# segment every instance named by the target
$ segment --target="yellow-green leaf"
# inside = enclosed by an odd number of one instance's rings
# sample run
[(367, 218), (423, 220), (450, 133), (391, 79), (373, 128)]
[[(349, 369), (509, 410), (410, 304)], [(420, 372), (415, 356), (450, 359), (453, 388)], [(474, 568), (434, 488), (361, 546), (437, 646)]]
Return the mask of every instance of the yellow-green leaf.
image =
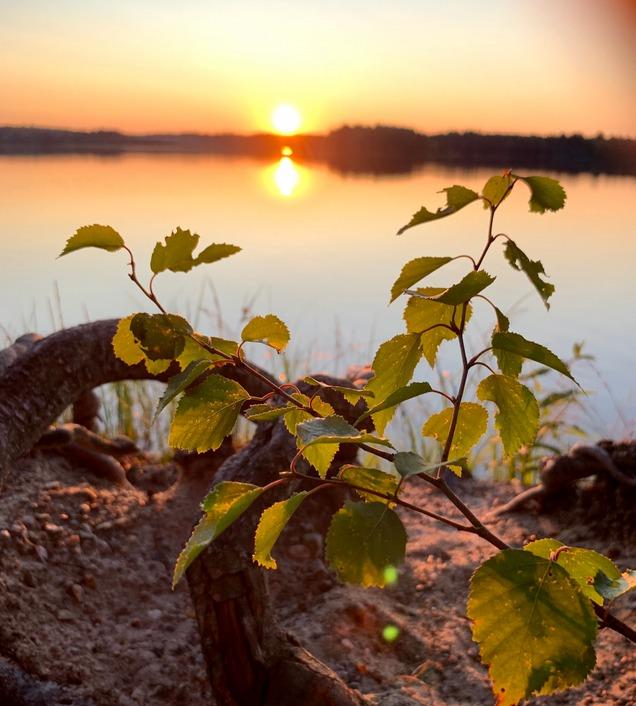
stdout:
[(503, 375), (493, 374), (482, 380), (477, 389), (477, 396), (480, 400), (493, 402), (497, 405), (498, 411), (495, 417), (495, 424), (500, 434), (505, 453), (509, 456), (513, 455), (523, 446), (533, 444), (539, 427), (539, 405), (532, 392), (513, 377)]
[(529, 551), (538, 556), (548, 559), (553, 559), (567, 571), (570, 576), (578, 585), (583, 594), (598, 605), (603, 605), (603, 597), (594, 584), (599, 573), (610, 581), (618, 581), (621, 577), (621, 573), (612, 561), (599, 553), (592, 550), (576, 547), (568, 547), (558, 540), (548, 538), (534, 541), (524, 546), (524, 550)]
[(170, 431), (169, 443), (172, 447), (201, 452), (218, 448), (226, 437), (231, 433), (243, 403), (249, 398), (249, 394), (239, 383), (215, 374), (209, 376), (190, 393), (185, 394), (179, 402)]
[[(449, 452), (449, 459), (458, 459), (468, 456), (471, 450), (486, 432), (488, 420), (488, 414), (485, 408), (478, 404), (470, 402), (463, 402), (460, 406), (453, 438)], [(453, 412), (453, 408), (449, 407), (431, 416), (425, 423), (422, 430), (423, 436), (435, 438), (443, 449), (445, 445), (450, 431)], [(460, 463), (452, 461), (447, 462), (456, 473), (461, 474), (456, 469), (461, 469)]]
[(509, 239), (506, 244), (504, 251), (505, 257), (513, 268), (519, 271), (523, 271), (527, 276), (541, 297), (547, 309), (549, 309), (549, 305), (548, 300), (555, 290), (554, 285), (540, 278), (545, 275), (544, 267), (540, 261), (533, 261), (517, 246), (515, 242)]
[(348, 387), (336, 385), (330, 385), (310, 376), (304, 378), (304, 381), (313, 386), (317, 386), (323, 389), (328, 389), (333, 390), (343, 395), (347, 402), (354, 406), (358, 402), (360, 398), (373, 398), (374, 396), (373, 392), (367, 389), (361, 389), (352, 387)]
[(528, 340), (516, 333), (508, 332), (495, 332), (492, 337), (492, 345), (495, 355), (499, 358), (499, 351), (532, 360), (555, 370), (576, 382), (571, 373), (567, 365), (547, 348), (541, 345)]
[(177, 272), (187, 272), (191, 270), (194, 264), (193, 252), (199, 241), (200, 236), (187, 230), (178, 228), (165, 238), (165, 245), (160, 242), (156, 244), (151, 257), (151, 269), (154, 274), (158, 274), (166, 270)]
[[(430, 297), (446, 291), (442, 288), (428, 288), (418, 289), (417, 293), (423, 296), (410, 296), (403, 316), (409, 333), (421, 333), (420, 341), (422, 353), (432, 368), (434, 366), (438, 350), (441, 343), (446, 340), (452, 340), (457, 334), (448, 328), (454, 320), (459, 327), (462, 312), (456, 307), (431, 300)], [(468, 304), (466, 310), (465, 324), (469, 321), (472, 315), (472, 306)]]
[(407, 400), (414, 398), (432, 391), (433, 389), (429, 383), (425, 382), (413, 382), (403, 387), (399, 388), (393, 392), (382, 402), (373, 406), (361, 415), (356, 421), (356, 426), (362, 421), (369, 416), (378, 414), (378, 413), (396, 406)]
[(271, 552), (282, 531), (295, 511), (309, 493), (304, 491), (293, 494), (289, 499), (274, 503), (263, 511), (255, 535), (255, 544), (253, 558), (257, 563), (265, 568), (272, 569), (277, 569), (277, 561), (272, 557)]
[(170, 359), (164, 360), (152, 360), (147, 358), (138, 342), (133, 335), (130, 328), (134, 315), (119, 320), (112, 342), (113, 350), (116, 357), (129, 365), (134, 365), (143, 361), (145, 366), (149, 373), (157, 375), (167, 370), (172, 361)]
[(455, 185), (439, 191), (446, 195), (446, 205), (437, 209), (435, 212), (430, 211), (425, 207), (423, 207), (413, 215), (410, 221), (404, 226), (398, 230), (398, 235), (411, 228), (417, 225), (440, 219), (455, 213), (467, 205), (478, 199), (479, 195), (471, 189), (458, 185)]
[(134, 315), (130, 323), (130, 330), (146, 357), (153, 361), (162, 360), (174, 360), (184, 351), (185, 339), (192, 331), (187, 321), (179, 316), (171, 314), (153, 314), (140, 313)]
[[(384, 402), (392, 393), (408, 384), (421, 357), (422, 351), (420, 343), (420, 336), (416, 333), (400, 334), (381, 344), (374, 358), (372, 365), (374, 376), (366, 385), (365, 389), (369, 390), (373, 393), (375, 401), (379, 403)], [(395, 412), (394, 406), (373, 415), (372, 419), (378, 432), (382, 434)]]
[(102, 249), (110, 252), (114, 252), (123, 248), (125, 244), (123, 239), (119, 233), (109, 226), (95, 224), (81, 227), (68, 239), (64, 248), (59, 257), (63, 256), (83, 248), (92, 247)]
[(508, 195), (513, 182), (512, 175), (507, 174), (500, 176), (493, 176), (487, 181), (482, 191), (482, 196), (492, 208), (496, 208)]
[[(483, 270), (469, 272), (460, 282), (436, 294), (425, 297), (437, 302), (453, 306), (458, 306), (469, 301), (474, 296), (494, 282), (495, 278), (491, 276)], [(426, 295), (414, 295), (418, 297)]]
[(391, 291), (391, 303), (408, 289), (433, 272), (452, 260), (452, 257), (421, 257), (410, 261), (403, 267), (399, 277), (394, 284)]
[(355, 490), (363, 499), (372, 502), (379, 502), (390, 505), (391, 501), (379, 497), (371, 493), (365, 492), (364, 489), (373, 491), (389, 496), (394, 496), (397, 490), (398, 484), (400, 480), (398, 476), (392, 473), (388, 473), (379, 469), (361, 467), (354, 465), (345, 465), (340, 468), (339, 477), (352, 485), (357, 486)]
[(205, 359), (211, 362), (221, 361), (224, 357), (210, 352), (203, 344), (219, 350), (227, 355), (236, 355), (238, 347), (238, 342), (216, 337), (210, 337), (194, 332), (192, 337), (185, 338), (184, 349), (178, 357), (177, 361), (182, 369), (195, 360)]
[(406, 532), (402, 523), (397, 514), (386, 505), (379, 502), (349, 502), (333, 516), (326, 538), (326, 557), (331, 567), (337, 574), (340, 580), (365, 586), (376, 586), (383, 587), (387, 581), (387, 567), (400, 565), (404, 559), (406, 543)]
[(290, 339), (289, 331), (287, 327), (279, 318), (272, 314), (262, 316), (256, 316), (245, 326), (241, 334), (242, 341), (262, 342), (280, 352), (285, 349)]
[(190, 386), (194, 384), (210, 367), (210, 361), (205, 360), (192, 361), (182, 372), (175, 375), (171, 378), (166, 387), (164, 393), (160, 399), (155, 413), (155, 417), (159, 415), (167, 405)]
[(591, 604), (562, 566), (524, 550), (503, 550), (486, 562), (472, 575), (467, 613), (473, 624), (473, 638), (479, 645), (482, 662), (487, 665), (498, 706), (512, 706), (531, 696), (548, 694), (581, 683), (595, 665), (594, 641), (597, 633), (597, 620)]
[(196, 526), (176, 562), (173, 575), (173, 589), (179, 581), (189, 566), (199, 554), (231, 524), (243, 514), (263, 492), (263, 488), (251, 484), (227, 481), (220, 481), (206, 497), (202, 504), (204, 515)]
[(543, 214), (546, 210), (553, 211), (557, 211), (564, 207), (566, 198), (566, 194), (563, 188), (558, 181), (552, 178), (541, 176), (529, 176), (525, 177), (517, 177), (527, 184), (531, 192), (531, 197), (529, 203), (529, 211)]

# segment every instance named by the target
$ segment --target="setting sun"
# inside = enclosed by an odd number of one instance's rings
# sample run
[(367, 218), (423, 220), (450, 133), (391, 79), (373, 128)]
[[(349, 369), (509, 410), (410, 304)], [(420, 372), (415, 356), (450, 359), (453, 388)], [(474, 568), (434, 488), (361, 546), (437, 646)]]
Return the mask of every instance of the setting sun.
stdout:
[(281, 104), (275, 108), (272, 114), (272, 123), (276, 132), (285, 135), (290, 135), (296, 133), (301, 123), (301, 116), (297, 108), (288, 104)]

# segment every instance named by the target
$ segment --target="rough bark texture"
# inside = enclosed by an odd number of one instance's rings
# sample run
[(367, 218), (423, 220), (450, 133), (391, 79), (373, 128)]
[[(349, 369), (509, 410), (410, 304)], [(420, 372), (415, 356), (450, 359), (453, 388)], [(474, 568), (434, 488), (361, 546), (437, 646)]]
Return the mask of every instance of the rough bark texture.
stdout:
[[(122, 380), (143, 379), (165, 380), (177, 370), (170, 370), (159, 376), (150, 375), (143, 365), (129, 366), (114, 356), (111, 344), (118, 320), (104, 320), (63, 330), (40, 340), (28, 339), (28, 344), (14, 344), (2, 358), (6, 360), (0, 369), (0, 471), (12, 461), (28, 452), (52, 423), (71, 405), (92, 389), (106, 383)], [(267, 391), (263, 384), (239, 370), (221, 368), (220, 372), (236, 379), (253, 394), (260, 395)]]
[[(203, 652), (215, 698), (220, 706), (358, 706), (361, 702), (359, 695), (350, 689), (328, 668), (313, 657), (277, 627), (268, 596), (264, 571), (254, 565), (251, 556), (255, 526), (263, 507), (262, 503), (252, 509), (204, 551), (188, 570), (187, 578), (197, 617)], [(252, 441), (218, 470), (215, 480), (239, 480), (264, 485), (277, 478), (280, 471), (288, 466), (297, 450), (294, 441), (280, 421), (260, 426)], [(269, 495), (268, 504), (276, 499)]]

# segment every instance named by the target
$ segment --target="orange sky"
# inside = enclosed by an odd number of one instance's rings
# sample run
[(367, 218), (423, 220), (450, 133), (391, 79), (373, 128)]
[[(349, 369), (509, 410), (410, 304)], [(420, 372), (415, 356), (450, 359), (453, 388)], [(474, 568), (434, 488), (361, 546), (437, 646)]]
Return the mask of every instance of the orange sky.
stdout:
[(432, 0), (325, 0), (316, 4), (284, 0), (227, 2), (192, 0), (131, 0), (107, 3), (96, 0), (60, 0), (54, 3), (0, 0), (0, 124), (29, 124), (87, 129), (110, 128), (134, 132), (157, 131), (246, 132), (271, 129), (270, 113), (277, 104), (285, 101), (300, 108), (305, 131), (323, 131), (345, 123), (380, 123), (403, 125), (429, 132), (467, 129), (524, 133), (599, 132), (636, 137), (636, 15), (633, 1), (619, 0), (451, 0), (443, 3)]

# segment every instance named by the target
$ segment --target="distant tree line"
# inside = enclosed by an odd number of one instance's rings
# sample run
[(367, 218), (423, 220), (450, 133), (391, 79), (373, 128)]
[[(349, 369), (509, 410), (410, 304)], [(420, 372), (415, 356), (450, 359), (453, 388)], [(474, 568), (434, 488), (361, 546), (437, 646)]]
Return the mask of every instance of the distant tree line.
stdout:
[(636, 175), (636, 140), (623, 138), (606, 138), (601, 134), (591, 139), (577, 134), (546, 137), (486, 134), (471, 132), (428, 135), (408, 129), (386, 126), (344, 126), (327, 134), (286, 137), (265, 133), (249, 135), (221, 134), (154, 134), (135, 136), (113, 131), (84, 132), (26, 127), (0, 127), (0, 154), (88, 153), (117, 155), (126, 152), (212, 153), (234, 155), (249, 155), (262, 159), (273, 159), (279, 156), (282, 146), (290, 146), (299, 160), (325, 163), (339, 173), (393, 174), (408, 173), (427, 163), (449, 164), (466, 167), (501, 167), (543, 169), (564, 172), (582, 172)]

